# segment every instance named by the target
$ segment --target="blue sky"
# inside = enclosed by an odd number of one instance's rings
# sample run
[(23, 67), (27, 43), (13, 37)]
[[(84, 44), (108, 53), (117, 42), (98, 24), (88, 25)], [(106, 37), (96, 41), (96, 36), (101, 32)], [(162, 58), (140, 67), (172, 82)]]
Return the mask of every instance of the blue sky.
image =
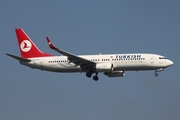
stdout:
[[(1, 17), (0, 24), (1, 38), (0, 51), (1, 55), (0, 84), (0, 115), (2, 120), (50, 120), (48, 119), (79, 120), (83, 119), (90, 120), (107, 120), (111, 119), (116, 120), (122, 119), (147, 120), (167, 120), (171, 119), (176, 120), (180, 120), (180, 84), (179, 69), (180, 63), (179, 63), (180, 13), (180, 1), (176, 0), (170, 1), (166, 0), (150, 1), (132, 0), (126, 1), (112, 0), (114, 1), (100, 0), (96, 0), (89, 1), (85, 0), (69, 1), (65, 0), (43, 1), (22, 1), (18, 0), (10, 2), (3, 0), (0, 5)], [(84, 73), (74, 73), (70, 74), (56, 73), (34, 70), (21, 65), (15, 60), (5, 55), (5, 53), (20, 55), (14, 29), (16, 28), (22, 28), (42, 51), (56, 55), (60, 55), (49, 48), (44, 37), (49, 36), (54, 44), (60, 48), (75, 54), (135, 53), (154, 53), (166, 56), (174, 62), (174, 65), (162, 72), (160, 72), (158, 78), (154, 77), (154, 71), (130, 72), (126, 72), (126, 76), (122, 78), (109, 78), (99, 73), (100, 80), (96, 82), (86, 77)]]

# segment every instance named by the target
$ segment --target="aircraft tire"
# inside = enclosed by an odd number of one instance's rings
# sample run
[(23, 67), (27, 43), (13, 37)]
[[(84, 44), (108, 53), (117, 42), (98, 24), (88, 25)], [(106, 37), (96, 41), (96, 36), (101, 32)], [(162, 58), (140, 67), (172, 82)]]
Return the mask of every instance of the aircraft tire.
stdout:
[(86, 76), (90, 78), (92, 75), (92, 73), (91, 72), (87, 72), (86, 75)]
[(158, 73), (155, 73), (154, 76), (157, 77), (158, 75)]
[(98, 76), (94, 75), (96, 76), (93, 76), (93, 80), (96, 81), (98, 81), (99, 77), (98, 79)]

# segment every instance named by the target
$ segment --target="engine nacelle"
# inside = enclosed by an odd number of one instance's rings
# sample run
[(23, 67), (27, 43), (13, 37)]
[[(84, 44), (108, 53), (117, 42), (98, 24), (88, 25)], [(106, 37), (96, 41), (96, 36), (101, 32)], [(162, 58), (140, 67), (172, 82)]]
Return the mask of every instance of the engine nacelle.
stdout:
[(99, 72), (109, 72), (113, 71), (113, 64), (111, 63), (100, 63), (96, 65), (96, 71)]
[(116, 71), (114, 72), (105, 72), (104, 74), (108, 76), (109, 77), (121, 77), (125, 76), (125, 75), (124, 71)]

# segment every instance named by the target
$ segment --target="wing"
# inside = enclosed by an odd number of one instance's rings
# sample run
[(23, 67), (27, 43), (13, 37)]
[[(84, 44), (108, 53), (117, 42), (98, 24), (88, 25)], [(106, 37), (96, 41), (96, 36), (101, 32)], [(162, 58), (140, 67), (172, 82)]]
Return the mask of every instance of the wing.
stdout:
[(96, 63), (81, 57), (77, 56), (73, 54), (57, 48), (55, 47), (48, 37), (46, 37), (49, 47), (54, 50), (63, 55), (67, 56), (69, 61), (73, 63), (77, 66), (81, 66), (81, 69), (85, 70), (89, 70), (88, 71), (95, 67)]

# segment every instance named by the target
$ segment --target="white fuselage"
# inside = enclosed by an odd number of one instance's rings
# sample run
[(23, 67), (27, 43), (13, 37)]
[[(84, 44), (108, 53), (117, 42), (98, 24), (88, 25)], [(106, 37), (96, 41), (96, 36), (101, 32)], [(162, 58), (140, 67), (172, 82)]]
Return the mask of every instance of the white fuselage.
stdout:
[(51, 54), (45, 53), (39, 50), (39, 49), (23, 30), (24, 29), (19, 28), (15, 29), (18, 43), (20, 49), (21, 57), (15, 55), (9, 54), (5, 54), (17, 60), (23, 65), (30, 67), (34, 69), (38, 69), (47, 71), (56, 72), (85, 72), (87, 77), (91, 78), (93, 74), (93, 80), (97, 81), (99, 79), (97, 74), (101, 72), (105, 75), (109, 77), (122, 77), (125, 75), (125, 71), (129, 71), (150, 70), (155, 70), (154, 76), (158, 76), (157, 72), (165, 70), (163, 69), (170, 66), (174, 63), (172, 61), (167, 59), (163, 56), (155, 54), (144, 54), (140, 53), (124, 54), (106, 54), (100, 55), (102, 54), (96, 55), (76, 55), (58, 48), (54, 46), (54, 45), (51, 40), (47, 37), (46, 38), (49, 47), (63, 56), (54, 56)]
[[(133, 54), (119, 54), (93, 55), (81, 55), (78, 57), (84, 58), (88, 60), (92, 61), (98, 64), (101, 63), (109, 63), (113, 64), (113, 71), (120, 71), (145, 70), (155, 70), (168, 67), (169, 66), (173, 64), (173, 62), (167, 59), (163, 56), (155, 54), (146, 54), (137, 53)], [(43, 70), (55, 72), (88, 72), (80, 69), (80, 66), (78, 66), (68, 60), (66, 56), (53, 56), (51, 57), (44, 57), (28, 58), (32, 61), (30, 62), (19, 62), (22, 64), (26, 66), (28, 66), (32, 68)], [(103, 72), (107, 72), (105, 71), (100, 71)]]

